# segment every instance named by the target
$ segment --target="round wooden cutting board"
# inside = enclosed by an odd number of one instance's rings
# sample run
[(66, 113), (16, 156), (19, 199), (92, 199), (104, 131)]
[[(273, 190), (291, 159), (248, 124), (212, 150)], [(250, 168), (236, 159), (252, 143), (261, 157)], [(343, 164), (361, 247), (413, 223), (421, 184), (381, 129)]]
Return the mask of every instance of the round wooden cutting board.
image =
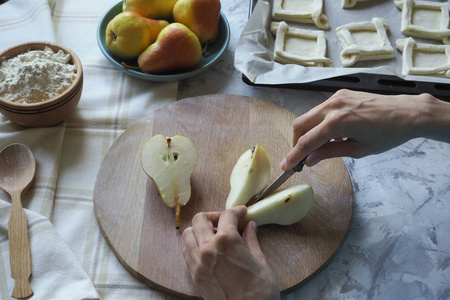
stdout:
[[(266, 150), (271, 164), (271, 181), (281, 174), (279, 163), (292, 147), (292, 124), (296, 116), (292, 113), (273, 104), (253, 98), (231, 95), (210, 95), (180, 100), (152, 113), (145, 121), (134, 124), (117, 139), (106, 155), (98, 174), (94, 194), (95, 213), (103, 235), (122, 264), (135, 276), (157, 289), (183, 297), (200, 297), (192, 283), (182, 255), (182, 231), (191, 225), (192, 217), (199, 211), (222, 211), (230, 188), (229, 179), (232, 170), (240, 155), (258, 143)], [(305, 167), (303, 171), (292, 176), (281, 188), (302, 183), (309, 183), (315, 191), (315, 201), (312, 209), (306, 217), (296, 224), (288, 226), (266, 225), (258, 228), (258, 238), (283, 294), (298, 288), (322, 270), (331, 260), (343, 242), (349, 227), (352, 215), (352, 188), (349, 176), (342, 159), (335, 158), (324, 161), (311, 168)], [(143, 171), (140, 164), (141, 149), (146, 141), (158, 133), (166, 136), (183, 135), (193, 140), (198, 152), (198, 165), (191, 178), (192, 192), (191, 200), (181, 211), (181, 226), (179, 230), (175, 230), (175, 211), (163, 203), (153, 182)]]

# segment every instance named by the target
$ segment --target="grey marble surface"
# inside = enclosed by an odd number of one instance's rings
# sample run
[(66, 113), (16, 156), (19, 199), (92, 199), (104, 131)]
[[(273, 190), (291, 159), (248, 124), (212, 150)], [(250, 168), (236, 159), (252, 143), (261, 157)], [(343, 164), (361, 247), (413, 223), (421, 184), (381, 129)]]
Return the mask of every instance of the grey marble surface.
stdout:
[[(354, 195), (354, 207), (353, 218), (348, 235), (333, 261), (320, 273), (303, 287), (283, 297), (285, 299), (450, 299), (450, 145), (427, 139), (417, 138), (387, 152), (359, 159), (343, 158), (348, 170), (352, 181)], [(222, 1), (222, 10), (230, 23), (232, 35), (229, 47), (221, 60), (203, 74), (179, 83), (178, 99), (206, 94), (236, 94), (254, 97), (274, 103), (299, 115), (327, 99), (332, 94), (325, 92), (309, 91), (289, 89), (252, 87), (242, 82), (240, 73), (234, 67), (234, 54), (240, 35), (247, 21), (249, 5), (248, 0)]]

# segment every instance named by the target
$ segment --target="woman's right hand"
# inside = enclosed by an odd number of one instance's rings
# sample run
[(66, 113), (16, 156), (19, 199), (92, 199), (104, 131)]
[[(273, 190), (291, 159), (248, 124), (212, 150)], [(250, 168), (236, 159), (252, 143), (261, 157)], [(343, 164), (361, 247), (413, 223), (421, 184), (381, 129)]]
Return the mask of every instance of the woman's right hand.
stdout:
[(292, 168), (307, 155), (306, 165), (312, 166), (325, 159), (335, 157), (350, 157), (357, 158), (386, 151), (415, 137), (426, 136), (443, 140), (450, 140), (450, 104), (437, 99), (428, 94), (414, 95), (383, 95), (345, 90), (340, 90), (327, 100), (303, 115), (295, 119), (293, 126), (293, 143), (294, 147), (279, 165), (284, 170)]

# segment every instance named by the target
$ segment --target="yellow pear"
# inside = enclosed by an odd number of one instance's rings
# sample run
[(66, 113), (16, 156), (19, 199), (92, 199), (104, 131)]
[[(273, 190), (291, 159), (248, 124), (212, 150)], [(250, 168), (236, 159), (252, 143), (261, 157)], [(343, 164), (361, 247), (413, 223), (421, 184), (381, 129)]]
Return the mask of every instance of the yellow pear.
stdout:
[(123, 0), (122, 11), (134, 11), (147, 18), (156, 19), (163, 19), (171, 17), (172, 15), (173, 8), (177, 0)]
[(122, 12), (115, 16), (108, 24), (106, 30), (106, 45), (113, 55), (124, 60), (136, 58), (152, 43), (156, 40), (160, 31), (170, 23), (164, 20), (156, 20), (145, 18), (135, 12), (126, 11), (128, 12)]
[(175, 208), (176, 222), (176, 228), (178, 229), (180, 225), (180, 208), (186, 205), (191, 197), (191, 189), (190, 178), (196, 167), (198, 158), (196, 148), (192, 141), (186, 137), (182, 136), (166, 137), (163, 135), (155, 135), (144, 144), (141, 154), (141, 164), (144, 171), (153, 180), (157, 187), (160, 195), (163, 201), (168, 207)]
[(162, 30), (158, 36), (157, 40), (141, 53), (138, 58), (138, 64), (142, 71), (147, 73), (158, 74), (179, 70), (185, 70), (193, 67), (200, 61), (202, 53), (202, 49), (199, 41), (195, 34), (185, 26), (179, 23), (171, 23)]
[(225, 205), (226, 209), (241, 205), (248, 205), (246, 216), (239, 221), (239, 228), (243, 229), (245, 225), (251, 220), (255, 221), (257, 226), (268, 224), (290, 225), (300, 221), (311, 210), (314, 200), (314, 192), (311, 186), (307, 184), (301, 184), (277, 191), (267, 196), (253, 204), (249, 205), (249, 201), (263, 190), (269, 179), (270, 175), (270, 165), (268, 157), (264, 149), (258, 144), (254, 147), (244, 152), (238, 160), (233, 169), (230, 178), (231, 189)]
[(299, 221), (308, 214), (312, 207), (314, 202), (314, 192), (311, 186), (307, 184), (302, 184), (289, 187), (273, 193), (252, 205), (248, 207), (246, 216), (240, 221), (241, 226), (251, 220), (255, 221), (256, 225), (260, 226), (268, 224), (291, 225)]
[(204, 44), (208, 42), (212, 42), (217, 38), (219, 27), (219, 21), (221, 6), (220, 0), (178, 0), (173, 9), (173, 17), (175, 21), (184, 24), (194, 32), (199, 39), (201, 44)]
[(230, 183), (231, 189), (226, 201), (226, 209), (241, 205), (245, 205), (250, 201), (252, 197), (256, 195), (264, 189), (270, 177), (270, 164), (269, 159), (263, 147), (258, 144), (251, 149), (249, 149), (240, 156), (232, 171), (230, 178)]

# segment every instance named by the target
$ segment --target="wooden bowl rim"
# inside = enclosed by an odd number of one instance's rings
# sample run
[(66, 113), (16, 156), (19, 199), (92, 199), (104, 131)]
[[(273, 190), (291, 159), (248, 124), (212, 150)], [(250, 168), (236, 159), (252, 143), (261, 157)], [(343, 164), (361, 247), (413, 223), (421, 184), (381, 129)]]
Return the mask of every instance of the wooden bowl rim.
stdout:
[[(65, 97), (74, 95), (73, 91), (79, 87), (83, 79), (83, 71), (81, 62), (79, 58), (72, 50), (65, 46), (58, 43), (46, 41), (34, 41), (32, 42), (27, 42), (15, 45), (5, 50), (0, 53), (0, 65), (3, 60), (12, 58), (27, 51), (34, 50), (43, 50), (46, 46), (50, 47), (54, 51), (62, 50), (67, 54), (71, 54), (71, 60), (68, 62), (75, 65), (77, 73), (75, 80), (69, 88), (57, 96), (41, 102), (33, 103), (18, 103), (5, 99), (0, 96), (0, 105), (4, 108), (8, 108), (21, 111), (22, 110), (30, 111), (31, 110), (37, 111), (41, 109), (45, 109), (62, 101), (67, 102)], [(12, 55), (10, 54), (20, 48), (25, 48), (25, 51)]]

